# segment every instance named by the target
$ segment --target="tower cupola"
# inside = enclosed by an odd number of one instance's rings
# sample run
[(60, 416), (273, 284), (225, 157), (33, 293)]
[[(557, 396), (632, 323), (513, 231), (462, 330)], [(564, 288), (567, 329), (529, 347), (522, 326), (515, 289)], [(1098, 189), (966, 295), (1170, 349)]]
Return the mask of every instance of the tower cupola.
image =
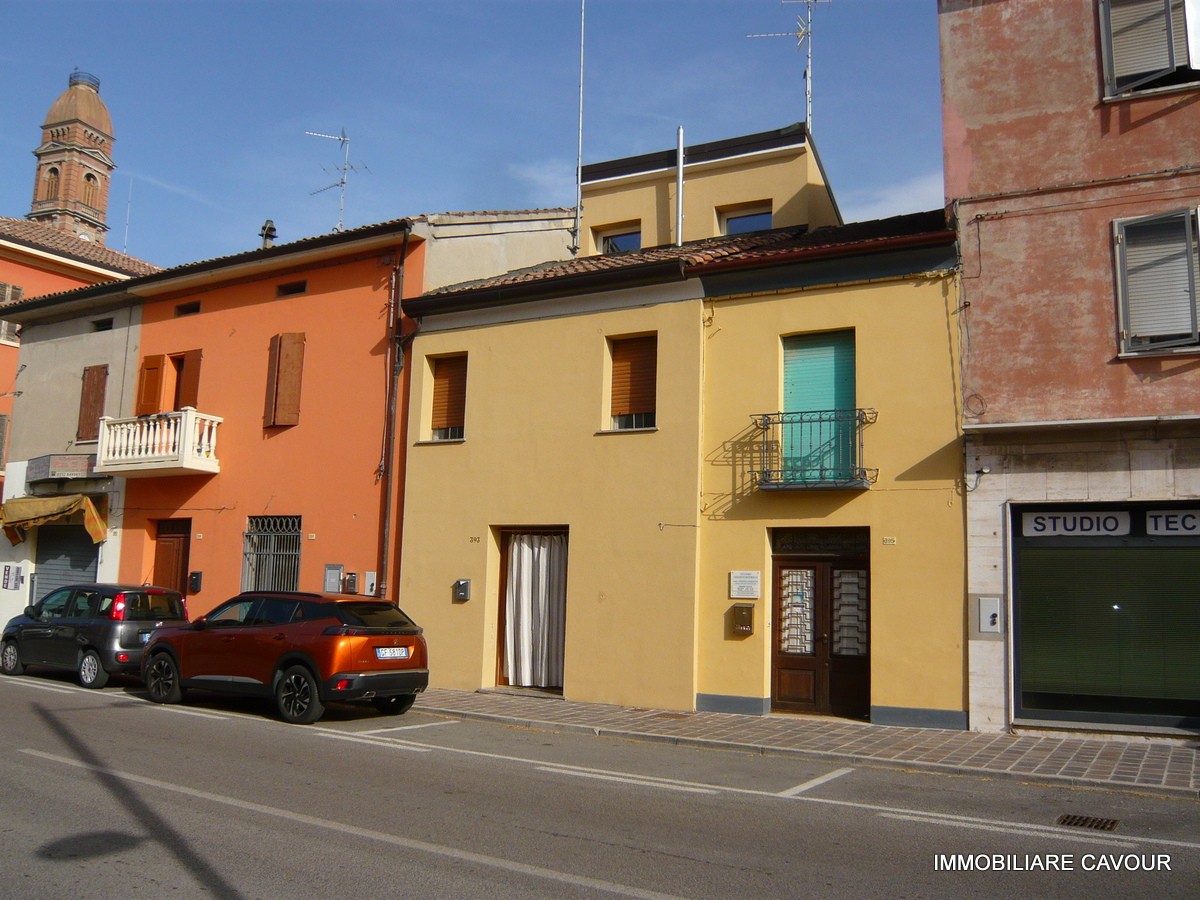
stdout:
[(99, 95), (99, 78), (77, 70), (70, 75), (67, 89), (52, 103), (42, 128), (42, 142), (34, 152), (37, 162), (33, 200), (28, 219), (86, 240), (102, 243), (107, 230), (106, 217), (111, 178), (115, 165), (111, 156), (113, 140), (111, 116)]

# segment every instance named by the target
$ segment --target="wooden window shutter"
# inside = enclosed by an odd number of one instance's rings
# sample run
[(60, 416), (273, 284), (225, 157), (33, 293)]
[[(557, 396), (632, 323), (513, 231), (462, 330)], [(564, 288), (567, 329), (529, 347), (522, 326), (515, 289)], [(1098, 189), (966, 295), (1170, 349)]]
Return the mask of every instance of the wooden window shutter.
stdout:
[(156, 414), (161, 411), (161, 399), (163, 386), (164, 370), (167, 361), (165, 355), (155, 355), (144, 358), (139, 373), (135, 407), (135, 415), (139, 416)]
[(430, 427), (435, 430), (464, 427), (467, 371), (467, 355), (439, 358), (433, 361), (433, 407)]
[(611, 416), (621, 416), (656, 412), (657, 335), (613, 340), (611, 344), (612, 371)]
[(268, 426), (289, 426), (299, 424), (302, 375), (305, 344), (305, 333), (281, 333), (272, 337), (270, 346), (264, 424)]
[(199, 409), (198, 397), (202, 351), (197, 349), (188, 351), (182, 355), (182, 364), (178, 376), (176, 409), (182, 409), (188, 407)]
[(104, 407), (108, 369), (108, 365), (87, 366), (83, 371), (82, 386), (76, 439), (83, 441), (97, 440), (99, 433), (99, 419), (104, 413)]

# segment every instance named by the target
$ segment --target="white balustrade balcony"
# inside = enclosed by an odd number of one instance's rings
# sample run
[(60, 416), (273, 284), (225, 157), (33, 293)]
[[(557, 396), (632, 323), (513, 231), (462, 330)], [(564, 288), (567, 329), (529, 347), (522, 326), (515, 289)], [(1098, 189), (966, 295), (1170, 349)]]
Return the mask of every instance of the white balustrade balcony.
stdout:
[(216, 451), (218, 427), (224, 419), (186, 407), (180, 411), (128, 418), (101, 417), (95, 473), (137, 477), (146, 477), (220, 472)]

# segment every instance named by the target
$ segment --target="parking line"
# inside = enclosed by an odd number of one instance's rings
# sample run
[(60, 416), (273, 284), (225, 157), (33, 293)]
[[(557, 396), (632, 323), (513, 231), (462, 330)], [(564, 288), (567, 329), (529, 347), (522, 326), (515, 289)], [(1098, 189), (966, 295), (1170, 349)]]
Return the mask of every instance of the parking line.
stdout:
[(811, 789), (817, 787), (855, 771), (851, 768), (843, 768), (828, 773), (786, 790), (779, 792), (779, 796), (785, 796), (794, 797), (806, 792)]
[(580, 889), (588, 889), (648, 900), (677, 900), (672, 896), (631, 886), (473, 852), (346, 824), (191, 788), (31, 749), (19, 751), (46, 760), (99, 773), (107, 776), (204, 801), (402, 848), (407, 850), (446, 858), (459, 862), (556, 882)]
[(638, 786), (651, 787), (688, 793), (707, 794), (719, 794), (721, 789), (690, 786), (685, 783), (647, 777), (610, 775), (568, 767), (547, 765), (537, 767), (537, 770), (554, 774), (561, 774), (584, 778), (628, 784)]
[(354, 732), (355, 735), (366, 736), (384, 734), (391, 732), (404, 731), (409, 731), (418, 729), (448, 725), (459, 724), (455, 721), (442, 721), (418, 724)]

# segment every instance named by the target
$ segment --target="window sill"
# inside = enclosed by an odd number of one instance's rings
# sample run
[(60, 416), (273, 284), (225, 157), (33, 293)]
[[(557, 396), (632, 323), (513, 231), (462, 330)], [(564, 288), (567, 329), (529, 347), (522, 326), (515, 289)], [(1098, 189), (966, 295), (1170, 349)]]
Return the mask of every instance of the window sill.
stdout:
[(454, 438), (450, 439), (429, 439), (419, 440), (414, 443), (414, 446), (443, 445), (452, 444), (462, 444), (466, 442), (465, 438)]
[(1200, 79), (1198, 81), (1141, 90), (1137, 89), (1124, 93), (1115, 95), (1106, 95), (1101, 97), (1101, 104), (1112, 104), (1141, 99), (1149, 99), (1174, 94), (1192, 92), (1200, 90)]
[(1150, 358), (1163, 358), (1200, 355), (1200, 345), (1193, 345), (1184, 347), (1156, 349), (1141, 351), (1118, 351), (1117, 360), (1127, 361)]
[(607, 429), (595, 431), (595, 435), (599, 436), (638, 433), (653, 433), (659, 430), (656, 425), (655, 427), (616, 429)]

